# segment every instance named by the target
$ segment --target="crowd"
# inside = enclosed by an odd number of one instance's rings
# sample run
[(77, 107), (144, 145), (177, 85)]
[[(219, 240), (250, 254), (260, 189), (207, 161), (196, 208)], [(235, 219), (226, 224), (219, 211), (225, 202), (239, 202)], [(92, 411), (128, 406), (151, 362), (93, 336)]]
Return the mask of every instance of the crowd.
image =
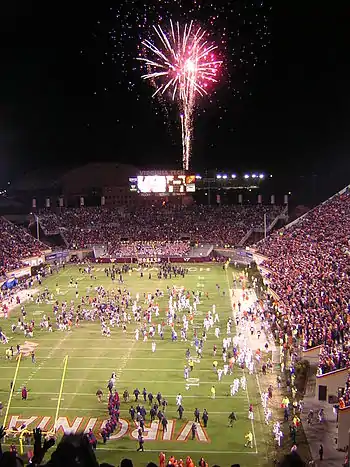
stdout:
[(304, 348), (311, 348), (318, 345), (322, 345), (319, 368), (319, 375), (341, 368), (350, 367), (350, 295), (350, 192), (341, 193), (308, 213), (303, 219), (288, 228), (276, 232), (258, 244), (258, 251), (269, 258), (262, 264), (270, 271), (268, 276), (271, 290), (279, 296), (279, 308), (283, 310), (283, 314), (276, 315), (282, 338), (300, 338)]
[(24, 229), (19, 227), (0, 217), (0, 277), (5, 275), (6, 272), (25, 266), (27, 258), (40, 255), (45, 246), (33, 237)]
[(119, 244), (121, 240), (138, 241), (175, 241), (183, 238), (187, 238), (194, 242), (215, 244), (219, 246), (230, 245), (237, 245), (247, 232), (253, 228), (263, 227), (265, 214), (269, 225), (283, 209), (278, 206), (256, 205), (252, 206), (239, 205), (237, 206), (206, 206), (147, 208), (143, 207), (130, 210), (119, 208), (112, 209), (100, 207), (89, 208), (67, 209), (55, 214), (50, 211), (43, 211), (39, 214), (40, 224), (46, 234), (61, 233), (70, 248), (84, 248), (96, 245), (115, 245), (112, 249), (115, 254), (119, 255)]
[(136, 241), (134, 242), (118, 242), (109, 244), (106, 251), (106, 256), (123, 258), (136, 257), (146, 257), (150, 258), (161, 257), (184, 257), (190, 250), (190, 243), (187, 241), (176, 241), (172, 242), (166, 241), (150, 241), (148, 242)]

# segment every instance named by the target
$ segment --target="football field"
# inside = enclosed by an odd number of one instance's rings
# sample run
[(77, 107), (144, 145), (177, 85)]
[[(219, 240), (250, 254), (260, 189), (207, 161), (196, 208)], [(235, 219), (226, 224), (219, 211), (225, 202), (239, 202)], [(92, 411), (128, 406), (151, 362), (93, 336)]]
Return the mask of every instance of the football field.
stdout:
[[(5, 426), (12, 428), (25, 422), (30, 430), (38, 425), (46, 432), (53, 428), (59, 398), (65, 360), (67, 364), (64, 376), (57, 425), (60, 433), (88, 431), (91, 427), (98, 437), (103, 421), (108, 419), (107, 401), (108, 397), (107, 383), (113, 371), (117, 373), (116, 388), (121, 395), (126, 388), (130, 394), (130, 402), (124, 403), (121, 397), (120, 425), (105, 445), (99, 437), (97, 456), (99, 461), (118, 465), (122, 458), (129, 457), (138, 467), (152, 461), (157, 462), (160, 450), (166, 452), (167, 458), (173, 453), (177, 459), (190, 455), (195, 463), (203, 456), (212, 465), (229, 466), (237, 462), (243, 467), (268, 465), (268, 446), (272, 437), (270, 428), (265, 427), (256, 377), (247, 375), (247, 390), (240, 390), (233, 398), (229, 394), (229, 387), (234, 378), (241, 378), (244, 372), (235, 365), (233, 375), (223, 376), (221, 383), (213, 370), (213, 360), (218, 360), (220, 369), (223, 365), (221, 356), (222, 338), (226, 336), (226, 320), (233, 314), (229, 287), (240, 272), (231, 266), (226, 270), (220, 265), (206, 264), (184, 264), (190, 270), (186, 276), (163, 280), (158, 280), (156, 267), (150, 270), (153, 278), (148, 279), (148, 270), (142, 279), (138, 269), (124, 275), (124, 284), (120, 286), (105, 275), (103, 267), (97, 265), (94, 270), (95, 280), (79, 272), (78, 266), (69, 266), (44, 280), (41, 289), (48, 288), (60, 302), (74, 300), (77, 305), (91, 286), (96, 287), (102, 285), (106, 289), (126, 287), (134, 298), (138, 292), (143, 305), (143, 293), (154, 293), (158, 288), (164, 292), (164, 298), (159, 299), (160, 316), (152, 320), (156, 325), (164, 319), (168, 303), (167, 286), (185, 287), (189, 291), (203, 291), (194, 321), (194, 326), (201, 329), (205, 315), (215, 303), (220, 319), (221, 336), (217, 339), (212, 328), (204, 345), (202, 359), (195, 362), (188, 382), (184, 380), (185, 353), (188, 347), (195, 358), (195, 350), (192, 346), (193, 330), (189, 327), (188, 342), (181, 342), (178, 328), (178, 342), (172, 342), (170, 328), (166, 325), (163, 341), (156, 335), (156, 351), (152, 354), (151, 341), (135, 340), (136, 324), (132, 321), (125, 334), (119, 327), (111, 327), (111, 338), (102, 336), (100, 322), (81, 321), (79, 328), (73, 325), (71, 331), (55, 331), (40, 330), (39, 322), (44, 314), (49, 315), (54, 324), (53, 303), (26, 302), (27, 320), (35, 320), (34, 338), (25, 338), (20, 330), (11, 333), (11, 324), (16, 324), (21, 311), (18, 306), (7, 320), (0, 318), (0, 326), (10, 340), (8, 345), (1, 346), (0, 371), (0, 399), (5, 406), (1, 420), (2, 424), (17, 363), (16, 358), (7, 361), (5, 354), (6, 347), (21, 344), (23, 355), (18, 370), (14, 393)], [(145, 452), (137, 452), (137, 428), (130, 420), (129, 407), (135, 406), (133, 392), (135, 388), (156, 394), (159, 390), (167, 401), (166, 416), (168, 420), (168, 430), (165, 434), (155, 421), (150, 425), (148, 401), (144, 403), (140, 394), (140, 400), (147, 410), (145, 440)], [(195, 408), (209, 412), (208, 428), (199, 428), (196, 439), (191, 439), (191, 428)], [(177, 393), (183, 394), (184, 420), (178, 420), (176, 397)], [(253, 433), (254, 445), (252, 449), (244, 446), (244, 436), (250, 429)], [(228, 428), (228, 416), (234, 410), (238, 416), (233, 428)], [(248, 420), (248, 407), (251, 402), (255, 408), (255, 421)], [(21, 388), (25, 385), (28, 389), (28, 400), (21, 401)], [(71, 278), (78, 283), (79, 298), (76, 300), (76, 288), (68, 286)], [(99, 403), (96, 396), (97, 389), (103, 390), (103, 402)], [(216, 398), (211, 400), (210, 391), (213, 384), (216, 389)], [(32, 363), (30, 349), (35, 349), (36, 362)], [(214, 359), (212, 350), (215, 343), (219, 351)], [(59, 296), (55, 291), (58, 282)]]

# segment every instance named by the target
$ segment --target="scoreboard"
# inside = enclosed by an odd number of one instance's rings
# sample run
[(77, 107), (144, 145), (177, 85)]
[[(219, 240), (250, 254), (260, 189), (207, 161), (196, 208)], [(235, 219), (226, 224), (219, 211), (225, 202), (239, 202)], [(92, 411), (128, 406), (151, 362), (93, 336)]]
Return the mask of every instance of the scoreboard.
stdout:
[(137, 176), (129, 179), (130, 190), (135, 191), (145, 196), (156, 195), (184, 195), (195, 192), (195, 182), (196, 180), (195, 175), (188, 175), (181, 171), (146, 171), (140, 172)]

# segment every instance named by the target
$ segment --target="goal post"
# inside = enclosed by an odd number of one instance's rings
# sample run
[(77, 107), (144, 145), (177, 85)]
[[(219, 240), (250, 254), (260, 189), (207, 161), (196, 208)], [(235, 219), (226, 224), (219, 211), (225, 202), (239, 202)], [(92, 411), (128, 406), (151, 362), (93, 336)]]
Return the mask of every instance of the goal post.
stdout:
[(6, 425), (10, 408), (16, 384), (17, 377), (21, 361), (22, 353), (20, 352), (17, 359), (17, 364), (13, 380), (12, 379), (12, 384), (8, 400), (4, 418), (3, 423), (4, 428), (6, 429)]
[[(65, 378), (67, 368), (68, 360), (68, 355), (66, 355), (64, 359), (64, 364), (63, 369), (59, 394), (54, 421), (54, 425), (50, 431), (43, 431), (42, 434), (47, 437), (54, 437), (56, 434), (56, 425), (58, 418), (62, 397)], [(24, 453), (24, 449), (23, 440), (26, 435), (30, 435), (33, 433), (25, 428), (19, 433), (20, 454), (23, 455)]]
[(68, 355), (66, 355), (64, 359), (64, 363), (62, 375), (60, 388), (59, 395), (57, 403), (56, 411), (53, 428), (52, 430), (55, 434), (56, 432), (56, 426), (59, 414), (60, 407), (62, 398), (64, 384), (66, 373), (68, 362)]

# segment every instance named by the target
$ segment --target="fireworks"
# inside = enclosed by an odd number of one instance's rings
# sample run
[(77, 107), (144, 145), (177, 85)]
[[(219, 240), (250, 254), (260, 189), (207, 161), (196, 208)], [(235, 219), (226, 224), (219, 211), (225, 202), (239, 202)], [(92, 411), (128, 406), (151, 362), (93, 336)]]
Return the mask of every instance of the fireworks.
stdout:
[(193, 131), (193, 116), (197, 99), (210, 92), (210, 85), (218, 81), (218, 73), (222, 61), (218, 60), (215, 54), (217, 46), (207, 41), (207, 32), (199, 26), (195, 26), (193, 21), (182, 26), (178, 21), (175, 25), (171, 20), (169, 31), (165, 32), (160, 26), (153, 26), (158, 44), (149, 40), (144, 40), (142, 44), (145, 55), (137, 58), (146, 65), (146, 72), (141, 78), (150, 81), (155, 88), (153, 97), (158, 95), (167, 96), (172, 100), (176, 102), (179, 108), (182, 138), (183, 160), (183, 168), (188, 171), (191, 152), (191, 146)]
[[(248, 119), (242, 119), (242, 111), (249, 108), (261, 71), (271, 58), (271, 2), (264, 0), (239, 1), (235, 0), (119, 0), (97, 20), (92, 30), (92, 37), (81, 50), (81, 59), (94, 66), (95, 80), (91, 91), (95, 103), (105, 111), (96, 114), (96, 121), (91, 123), (92, 126), (112, 128), (122, 132), (122, 137), (129, 141), (129, 150), (138, 153), (140, 144), (147, 144), (150, 157), (159, 164), (164, 150), (170, 155), (182, 155), (183, 149), (179, 143), (187, 139), (179, 137), (179, 127), (184, 137), (186, 128), (190, 143), (193, 137), (192, 124), (196, 123), (196, 136), (203, 158), (218, 158), (218, 164), (224, 149), (239, 147), (239, 140), (236, 136), (237, 129), (250, 124)], [(210, 32), (201, 39), (219, 46), (211, 53), (224, 61), (213, 78), (221, 81), (217, 85), (209, 80), (200, 81), (208, 95), (203, 97), (196, 91), (195, 104), (190, 127), (179, 104), (179, 95), (174, 96), (175, 103), (171, 105), (173, 86), (158, 92), (150, 107), (145, 90), (145, 82), (154, 87), (154, 92), (167, 80), (165, 75), (146, 80), (140, 79), (140, 63), (135, 57), (142, 57), (161, 64), (163, 60), (141, 42), (147, 39), (163, 52), (172, 64), (174, 60), (152, 26), (160, 24), (172, 46), (170, 18), (176, 19), (173, 24), (175, 35), (177, 31), (177, 20), (180, 24), (180, 33), (184, 35), (184, 25), (193, 20), (189, 41), (194, 37), (198, 25), (202, 25)], [(161, 69), (143, 62), (145, 73), (169, 71), (167, 67)], [(189, 72), (195, 65), (190, 59), (186, 65)], [(160, 132), (162, 123), (164, 131)]]

